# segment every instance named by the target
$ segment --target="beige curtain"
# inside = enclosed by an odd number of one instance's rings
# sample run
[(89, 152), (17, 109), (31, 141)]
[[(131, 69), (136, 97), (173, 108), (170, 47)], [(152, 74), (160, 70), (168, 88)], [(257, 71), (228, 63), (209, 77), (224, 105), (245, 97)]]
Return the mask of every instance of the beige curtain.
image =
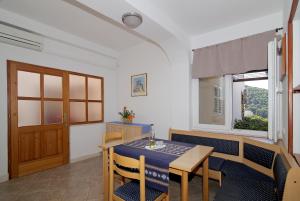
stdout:
[(215, 45), (194, 50), (192, 72), (192, 77), (196, 79), (198, 78), (202, 78), (220, 76), (228, 74), (232, 74), (243, 73), (250, 71), (257, 70), (263, 70), (268, 68), (268, 42), (273, 40), (275, 36), (275, 31), (269, 31), (263, 33), (227, 42), (220, 44)]

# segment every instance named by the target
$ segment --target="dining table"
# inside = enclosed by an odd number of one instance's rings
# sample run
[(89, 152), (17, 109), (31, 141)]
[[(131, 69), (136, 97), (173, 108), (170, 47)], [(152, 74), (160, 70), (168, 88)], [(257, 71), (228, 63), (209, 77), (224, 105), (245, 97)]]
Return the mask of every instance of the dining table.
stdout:
[[(175, 142), (168, 140), (159, 140), (165, 145), (165, 149), (152, 150), (146, 147), (147, 139), (145, 136), (138, 136), (129, 140), (118, 140), (101, 144), (103, 156), (103, 186), (104, 200), (108, 201), (109, 193), (109, 148), (112, 147), (120, 154), (131, 157), (136, 158), (140, 155), (145, 155), (146, 163), (146, 173), (150, 173), (148, 176), (148, 182), (146, 178), (146, 186), (149, 182), (149, 186), (168, 193), (168, 182), (169, 176), (164, 176), (162, 173), (180, 175), (181, 178), (181, 201), (188, 201), (189, 197), (188, 188), (189, 174), (197, 171), (202, 166), (202, 173), (203, 177), (202, 182), (202, 201), (209, 201), (208, 168), (209, 157), (213, 151), (213, 147), (192, 144)], [(153, 175), (154, 175), (153, 169), (156, 170), (160, 170), (157, 172), (155, 171), (155, 175), (161, 173), (159, 177), (160, 180), (157, 180), (157, 175), (154, 179)], [(151, 170), (153, 172), (151, 176)], [(149, 169), (147, 170), (147, 165)]]

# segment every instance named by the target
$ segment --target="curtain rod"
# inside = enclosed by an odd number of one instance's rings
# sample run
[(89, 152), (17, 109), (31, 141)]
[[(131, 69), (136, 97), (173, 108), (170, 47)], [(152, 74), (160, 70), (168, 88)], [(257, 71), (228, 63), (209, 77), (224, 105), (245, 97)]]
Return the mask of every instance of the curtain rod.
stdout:
[[(276, 32), (280, 32), (278, 31), (285, 29), (282, 27), (278, 27), (280, 28), (276, 28), (275, 31)], [(197, 49), (192, 49), (192, 51), (195, 51)]]

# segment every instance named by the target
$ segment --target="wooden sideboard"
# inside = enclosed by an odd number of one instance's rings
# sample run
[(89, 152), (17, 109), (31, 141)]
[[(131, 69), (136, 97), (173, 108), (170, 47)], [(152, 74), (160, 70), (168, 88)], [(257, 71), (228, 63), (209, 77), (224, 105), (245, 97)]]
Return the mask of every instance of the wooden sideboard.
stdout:
[(106, 124), (106, 131), (107, 133), (112, 132), (120, 132), (124, 133), (124, 140), (129, 140), (133, 138), (138, 136), (145, 135), (145, 137), (149, 135), (151, 131), (151, 125), (149, 124), (142, 124), (134, 123), (130, 124), (119, 122), (109, 122), (107, 123)]

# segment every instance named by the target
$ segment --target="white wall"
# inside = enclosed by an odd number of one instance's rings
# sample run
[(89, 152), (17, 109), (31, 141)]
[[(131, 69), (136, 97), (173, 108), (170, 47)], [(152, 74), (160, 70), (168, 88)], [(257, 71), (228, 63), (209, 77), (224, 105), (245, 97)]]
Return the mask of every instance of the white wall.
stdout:
[(291, 9), (292, 3), (293, 0), (284, 0), (283, 3), (284, 4), (283, 7), (283, 25), (285, 30), (287, 31), (288, 21)]
[[(154, 123), (157, 132), (157, 136), (164, 139), (168, 138), (168, 128), (189, 129), (190, 84), (189, 61), (188, 54), (176, 39), (172, 37), (172, 39), (165, 41), (162, 45), (164, 49), (147, 42), (120, 53), (118, 76), (118, 107), (120, 111), (123, 106), (127, 106), (131, 109), (133, 109), (136, 114), (135, 122), (146, 123)], [(141, 73), (148, 73), (148, 95), (144, 97), (131, 97), (130, 87), (131, 75), (139, 74)]]
[[(47, 39), (45, 41), (45, 50), (42, 52), (35, 51), (0, 43), (0, 92), (2, 96), (0, 98), (0, 109), (1, 115), (0, 124), (1, 128), (0, 139), (0, 181), (7, 179), (8, 173), (7, 136), (7, 70), (6, 60), (12, 60), (39, 65), (89, 74), (103, 76), (105, 83), (105, 92), (104, 96), (105, 100), (105, 110), (104, 115), (105, 121), (111, 121), (116, 119), (117, 110), (116, 95), (116, 72), (115, 67), (116, 61), (111, 59), (103, 58), (103, 55), (101, 55), (70, 46), (59, 42)], [(101, 136), (105, 129), (104, 124), (90, 124), (88, 125), (83, 125), (71, 126), (70, 133), (70, 154), (71, 160), (75, 160), (82, 157), (100, 152), (97, 146), (101, 143)]]
[[(170, 72), (171, 70), (169, 61), (158, 47), (150, 43), (143, 43), (143, 44), (136, 46), (120, 53), (118, 75), (118, 107), (120, 112), (124, 106), (126, 106), (134, 111), (136, 115), (134, 122), (143, 123), (154, 123), (157, 137), (163, 138), (167, 138), (168, 130), (171, 124), (170, 116), (171, 100), (171, 76)], [(147, 96), (131, 97), (131, 75), (143, 74), (141, 73), (147, 73)]]

